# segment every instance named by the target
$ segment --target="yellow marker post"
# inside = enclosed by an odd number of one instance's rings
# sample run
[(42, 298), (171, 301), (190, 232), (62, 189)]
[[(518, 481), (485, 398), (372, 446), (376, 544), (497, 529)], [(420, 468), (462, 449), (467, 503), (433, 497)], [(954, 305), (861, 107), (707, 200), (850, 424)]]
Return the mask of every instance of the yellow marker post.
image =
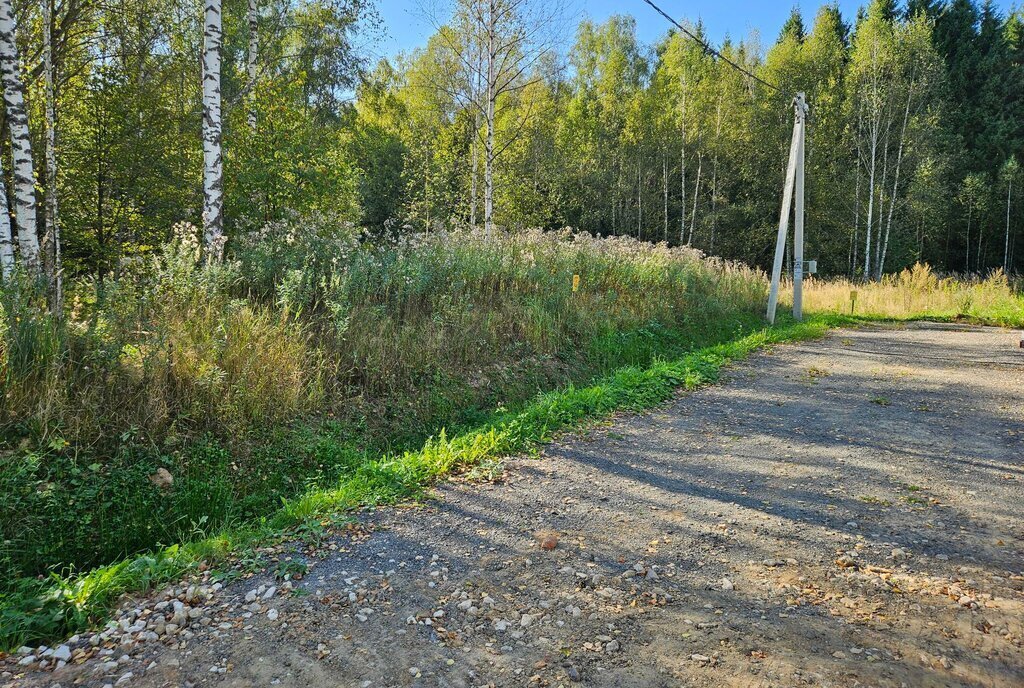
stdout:
[(851, 310), (851, 315), (854, 315), (856, 301), (858, 294), (857, 290), (850, 290)]
[(574, 274), (572, 280), (572, 292), (574, 293), (578, 292), (580, 283), (580, 274)]

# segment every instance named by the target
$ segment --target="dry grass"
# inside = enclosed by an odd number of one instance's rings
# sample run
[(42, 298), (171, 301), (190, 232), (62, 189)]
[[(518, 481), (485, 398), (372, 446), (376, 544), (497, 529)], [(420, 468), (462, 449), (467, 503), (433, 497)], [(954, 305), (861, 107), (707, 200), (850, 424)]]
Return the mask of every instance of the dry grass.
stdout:
[[(1003, 272), (996, 270), (987, 279), (978, 279), (938, 276), (928, 265), (918, 264), (897, 274), (887, 275), (879, 282), (859, 283), (844, 279), (823, 280), (812, 278), (805, 281), (804, 308), (807, 313), (835, 313), (868, 317), (903, 319), (917, 319), (930, 318), (946, 320), (967, 319), (1014, 327), (1024, 326), (1024, 298)], [(791, 289), (782, 297), (791, 303), (792, 294)]]

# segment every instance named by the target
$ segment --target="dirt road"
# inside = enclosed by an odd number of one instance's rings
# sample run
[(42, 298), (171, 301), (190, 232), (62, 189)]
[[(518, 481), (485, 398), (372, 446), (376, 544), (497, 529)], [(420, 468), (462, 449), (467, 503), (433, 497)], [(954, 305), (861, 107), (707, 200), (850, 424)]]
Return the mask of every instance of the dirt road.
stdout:
[[(104, 657), (7, 680), (11, 685), (244, 686), (910, 686), (1023, 686), (1024, 682), (1024, 352), (1016, 348), (1020, 334), (1004, 330), (917, 325), (833, 332), (825, 341), (776, 348), (729, 370), (724, 383), (686, 395), (646, 416), (624, 416), (547, 448), (540, 457), (511, 460), (502, 483), (444, 483), (426, 508), (387, 509), (365, 516), (363, 530), (291, 553), (293, 560), (308, 560), (309, 570), (290, 593), (267, 571), (212, 592), (188, 627), (149, 641), (116, 645), (117, 631), (98, 641)], [(121, 638), (152, 632), (156, 598), (134, 604), (144, 613)]]

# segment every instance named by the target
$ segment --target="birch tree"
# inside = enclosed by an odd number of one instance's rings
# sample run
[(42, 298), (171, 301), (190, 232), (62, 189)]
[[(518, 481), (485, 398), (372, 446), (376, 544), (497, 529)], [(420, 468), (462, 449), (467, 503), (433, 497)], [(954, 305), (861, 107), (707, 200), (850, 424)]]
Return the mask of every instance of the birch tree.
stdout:
[(43, 52), (45, 115), (45, 155), (46, 169), (45, 192), (45, 206), (44, 259), (49, 265), (52, 310), (59, 315), (62, 311), (62, 297), (63, 293), (61, 253), (61, 240), (59, 224), (57, 179), (56, 132), (56, 106), (53, 49), (53, 0), (43, 0)]
[(259, 15), (258, 0), (248, 0), (247, 22), (248, 26), (248, 36), (246, 62), (246, 69), (247, 79), (246, 83), (248, 107), (247, 118), (248, 125), (251, 130), (256, 130), (257, 118), (255, 103), (255, 91), (258, 74), (258, 52), (259, 48), (258, 21)]
[(206, 0), (202, 62), (203, 104), (203, 143), (204, 163), (203, 186), (203, 221), (204, 245), (208, 259), (219, 260), (223, 255), (224, 244), (223, 227), (223, 162), (221, 146), (222, 136), (221, 105), (221, 50), (223, 37), (222, 24), (222, 0)]
[(1003, 268), (1004, 272), (1009, 272), (1010, 268), (1011, 222), (1011, 209), (1013, 194), (1014, 183), (1019, 172), (1019, 164), (1014, 156), (1010, 156), (1002, 167), (1000, 175), (1006, 187), (1005, 235), (1004, 240), (1004, 249)]
[[(494, 230), (495, 162), (519, 138), (523, 123), (533, 113), (516, 111), (515, 104), (517, 95), (534, 80), (534, 70), (555, 45), (555, 38), (550, 32), (560, 11), (559, 3), (536, 0), (458, 0), (454, 21), (457, 31), (440, 31), (453, 58), (447, 62), (455, 67), (440, 86), (462, 100), (482, 118), (482, 126), (474, 127), (483, 144), (483, 220), (486, 235)], [(498, 132), (499, 120), (508, 111), (517, 121)]]
[(5, 282), (11, 277), (15, 268), (15, 261), (13, 243), (11, 221), (3, 172), (0, 168), (0, 274)]
[(866, 168), (868, 201), (867, 205), (864, 250), (864, 278), (873, 276), (872, 265), (873, 249), (877, 252), (875, 213), (880, 212), (875, 201), (879, 191), (878, 178), (885, 175), (885, 161), (888, 148), (888, 133), (891, 127), (892, 110), (889, 89), (892, 58), (892, 28), (885, 14), (883, 3), (875, 2), (868, 8), (868, 14), (859, 27), (855, 37), (851, 62), (851, 76), (852, 98), (858, 111), (856, 141), (860, 164)]
[(3, 84), (3, 97), (11, 140), (13, 171), (15, 214), (19, 251), (22, 264), (29, 275), (37, 275), (40, 270), (40, 249), (38, 240), (34, 175), (30, 133), (24, 99), (24, 89), (20, 73), (20, 63), (16, 38), (16, 24), (11, 0), (0, 0), (0, 74)]

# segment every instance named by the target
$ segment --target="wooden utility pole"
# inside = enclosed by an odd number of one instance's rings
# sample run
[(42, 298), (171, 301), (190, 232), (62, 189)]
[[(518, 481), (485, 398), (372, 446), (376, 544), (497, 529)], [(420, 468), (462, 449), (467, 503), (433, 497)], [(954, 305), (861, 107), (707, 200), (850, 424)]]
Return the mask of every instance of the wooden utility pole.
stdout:
[(794, 100), (794, 125), (783, 193), (783, 198), (772, 273), (767, 315), (767, 320), (773, 324), (775, 320), (784, 254), (788, 233), (790, 212), (793, 204), (794, 191), (796, 196), (796, 207), (794, 243), (794, 292), (793, 307), (794, 317), (798, 320), (802, 320), (803, 239), (805, 124), (807, 109), (804, 93), (798, 93)]

